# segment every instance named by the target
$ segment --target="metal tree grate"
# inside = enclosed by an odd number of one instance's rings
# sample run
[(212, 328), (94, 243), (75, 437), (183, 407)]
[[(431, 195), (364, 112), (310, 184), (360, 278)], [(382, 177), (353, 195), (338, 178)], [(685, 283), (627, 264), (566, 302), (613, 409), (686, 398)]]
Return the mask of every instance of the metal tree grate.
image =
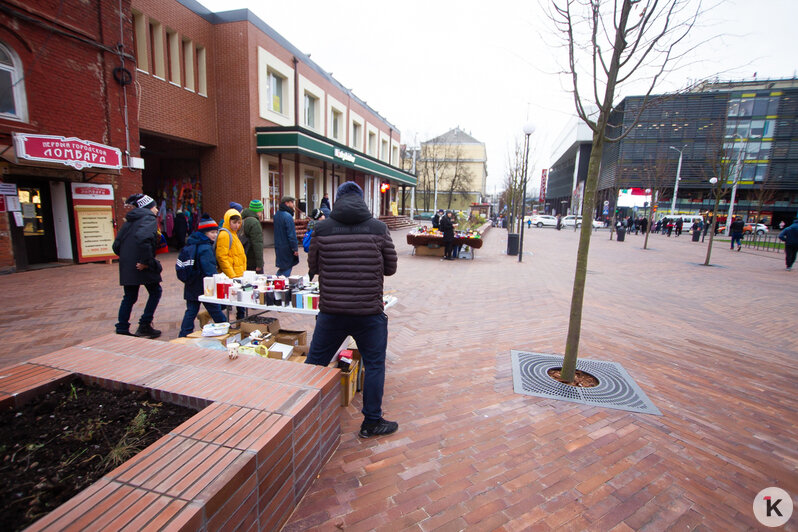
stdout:
[(547, 373), (549, 369), (562, 367), (563, 356), (511, 350), (514, 391), (521, 394), (557, 399), (585, 404), (648, 414), (663, 415), (619, 363), (581, 359), (577, 360), (576, 368), (595, 376), (599, 382), (598, 387), (582, 388), (566, 385), (551, 378)]

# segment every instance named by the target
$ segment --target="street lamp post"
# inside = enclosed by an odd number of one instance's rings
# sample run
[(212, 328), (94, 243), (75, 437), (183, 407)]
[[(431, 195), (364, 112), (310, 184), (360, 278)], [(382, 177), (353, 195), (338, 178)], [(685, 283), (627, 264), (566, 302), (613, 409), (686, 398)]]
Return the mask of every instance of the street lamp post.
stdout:
[(523, 171), (523, 178), (522, 201), (520, 219), (521, 217), (521, 227), (519, 243), (519, 248), (518, 261), (522, 263), (524, 234), (524, 222), (527, 180), (528, 155), (529, 149), (529, 137), (535, 130), (535, 126), (531, 122), (524, 125), (523, 130), (525, 137)]
[(731, 196), (729, 204), (729, 208), (724, 233), (727, 237), (730, 233), (730, 227), (733, 220), (734, 206), (737, 188), (739, 182), (741, 178), (742, 172), (743, 151), (744, 147), (742, 143), (743, 139), (740, 135), (735, 133), (733, 138), (739, 138), (741, 143), (740, 150), (738, 150), (738, 154), (735, 172), (735, 177), (733, 181)]
[(713, 225), (709, 228), (710, 238), (707, 248), (706, 258), (704, 264), (705, 266), (709, 266), (711, 253), (715, 232), (715, 228), (717, 228), (718, 220), (718, 210), (720, 198), (720, 189), (722, 184), (716, 176), (709, 179), (710, 184), (713, 185), (713, 191), (715, 196), (715, 200), (713, 214)]
[(670, 211), (671, 216), (675, 213), (675, 208), (680, 178), (680, 172), (682, 163), (683, 153), (684, 148), (688, 145), (685, 145), (680, 149), (673, 146), (669, 146), (669, 148), (679, 152), (679, 157), (673, 195)]

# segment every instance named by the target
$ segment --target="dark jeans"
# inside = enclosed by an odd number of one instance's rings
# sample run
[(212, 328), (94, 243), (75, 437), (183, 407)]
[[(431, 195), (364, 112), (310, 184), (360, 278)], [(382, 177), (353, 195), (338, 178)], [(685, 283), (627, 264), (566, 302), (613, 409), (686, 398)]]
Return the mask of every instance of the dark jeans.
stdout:
[[(193, 332), (194, 321), (199, 312), (200, 306), (200, 302), (186, 300), (186, 309), (181, 326), (179, 337), (184, 337)], [(226, 318), (219, 304), (209, 303), (202, 303), (215, 323), (225, 322)]]
[[(123, 285), (124, 295), (118, 313), (118, 322), (115, 329), (120, 332), (124, 332), (129, 331), (130, 325), (129, 321), (132, 309), (138, 298), (139, 289), (140, 285)], [(152, 323), (154, 317), (154, 313), (161, 297), (162, 291), (160, 283), (152, 283), (144, 285), (149, 295), (146, 305), (139, 321), (139, 325), (148, 325)]]
[(383, 313), (365, 316), (330, 314), (321, 312), (317, 315), (315, 329), (307, 357), (306, 363), (323, 366), (327, 366), (347, 336), (352, 336), (357, 344), (365, 371), (363, 391), (363, 407), (362, 412), (367, 422), (377, 422), (382, 416), (381, 406), (384, 388), (388, 317)]
[(444, 253), (444, 258), (451, 258), (452, 256), (453, 245), (453, 241), (444, 241), (445, 248)]
[(785, 244), (785, 252), (786, 266), (790, 268), (792, 267), (796, 259), (796, 254), (798, 251), (798, 245)]
[(281, 276), (290, 277), (293, 266), (288, 268), (279, 268), (276, 273), (276, 275)]
[(741, 247), (741, 242), (743, 235), (742, 233), (731, 233), (731, 249), (734, 249), (735, 245), (735, 241), (736, 242), (738, 247)]

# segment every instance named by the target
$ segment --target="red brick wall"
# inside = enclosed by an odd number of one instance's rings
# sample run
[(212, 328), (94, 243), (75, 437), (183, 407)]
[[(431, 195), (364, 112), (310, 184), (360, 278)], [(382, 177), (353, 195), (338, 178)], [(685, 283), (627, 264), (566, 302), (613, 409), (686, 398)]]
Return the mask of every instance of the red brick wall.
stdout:
[[(132, 53), (133, 39), (129, 0), (122, 0), (123, 17), (120, 22), (118, 0), (10, 0), (5, 3), (10, 12), (0, 12), (0, 40), (17, 53), (23, 65), (28, 117), (27, 123), (0, 119), (0, 144), (11, 145), (13, 132), (17, 132), (75, 137), (115, 147), (125, 152), (127, 144), (125, 129), (124, 90), (114, 79), (113, 70), (122, 64), (114, 51), (120, 43), (120, 23), (122, 27), (121, 40), (125, 51)], [(116, 184), (118, 222), (122, 218), (121, 198), (141, 189), (141, 173), (123, 170), (120, 176), (94, 175), (90, 170), (80, 173), (65, 167), (59, 178), (70, 180), (90, 179), (99, 183), (112, 183)], [(129, 141), (131, 155), (139, 156), (138, 110), (135, 86), (126, 87)], [(0, 237), (0, 270), (12, 260)], [(36, 168), (12, 166), (9, 171), (17, 175), (36, 174)], [(21, 16), (15, 16), (14, 11), (36, 20), (44, 26), (27, 21)], [(124, 65), (133, 72), (135, 67), (129, 60)], [(80, 40), (93, 42), (99, 45), (88, 44)]]
[[(216, 99), (217, 95), (215, 64), (223, 64), (224, 58), (217, 57), (214, 42), (214, 26), (197, 14), (175, 1), (149, 0), (133, 0), (131, 7), (144, 14), (147, 20), (152, 19), (162, 23), (166, 42), (165, 28), (175, 31), (181, 40), (181, 87), (153, 76), (153, 66), (149, 65), (149, 72), (136, 71), (136, 79), (140, 88), (139, 96), (141, 109), (140, 128), (146, 131), (210, 145), (217, 145)], [(208, 93), (207, 97), (198, 94), (196, 81), (194, 92), (184, 88), (186, 71), (183, 59), (182, 38), (190, 39), (194, 43), (196, 60), (196, 46), (205, 47)]]

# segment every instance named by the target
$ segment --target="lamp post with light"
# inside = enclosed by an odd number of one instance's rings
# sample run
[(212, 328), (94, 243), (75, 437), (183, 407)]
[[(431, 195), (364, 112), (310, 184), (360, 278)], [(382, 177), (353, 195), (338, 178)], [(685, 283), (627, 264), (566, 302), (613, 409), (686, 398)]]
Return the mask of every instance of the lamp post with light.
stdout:
[(745, 147), (743, 144), (743, 139), (740, 135), (735, 133), (732, 139), (739, 138), (741, 143), (738, 153), (737, 161), (735, 171), (735, 177), (733, 181), (731, 196), (729, 203), (729, 208), (724, 233), (727, 237), (730, 233), (730, 228), (733, 218), (735, 198), (738, 184), (742, 176), (743, 151)]
[(524, 221), (526, 202), (527, 175), (529, 142), (530, 135), (534, 133), (535, 127), (533, 123), (528, 123), (523, 126), (523, 132), (525, 136), (523, 170), (523, 178), (522, 199), (520, 219), (521, 219), (521, 226), (519, 244), (518, 262), (522, 262), (523, 250), (524, 233), (525, 219)]
[(680, 178), (680, 172), (682, 163), (683, 153), (684, 148), (688, 145), (685, 145), (680, 149), (673, 146), (669, 146), (669, 148), (679, 152), (679, 157), (675, 182), (673, 196), (670, 211), (671, 215), (675, 214), (675, 208)]
[(713, 212), (713, 222), (712, 227), (709, 228), (710, 240), (708, 244), (706, 258), (704, 264), (705, 266), (709, 266), (710, 259), (714, 236), (718, 221), (718, 212), (720, 197), (720, 190), (722, 183), (716, 176), (709, 179), (710, 184), (713, 185), (713, 191), (715, 196), (715, 200)]

